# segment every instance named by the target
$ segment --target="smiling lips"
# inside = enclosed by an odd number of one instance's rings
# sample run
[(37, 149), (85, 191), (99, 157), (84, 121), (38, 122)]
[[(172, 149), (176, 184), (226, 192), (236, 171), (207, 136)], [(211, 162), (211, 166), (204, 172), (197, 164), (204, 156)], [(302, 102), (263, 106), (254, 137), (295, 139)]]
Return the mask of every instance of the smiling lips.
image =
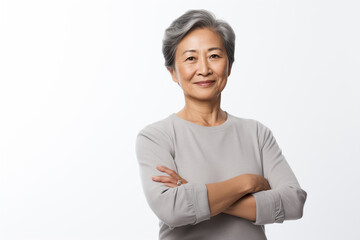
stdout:
[(208, 80), (206, 81), (201, 81), (194, 83), (200, 86), (209, 86), (213, 84), (214, 83), (216, 82), (213, 80)]

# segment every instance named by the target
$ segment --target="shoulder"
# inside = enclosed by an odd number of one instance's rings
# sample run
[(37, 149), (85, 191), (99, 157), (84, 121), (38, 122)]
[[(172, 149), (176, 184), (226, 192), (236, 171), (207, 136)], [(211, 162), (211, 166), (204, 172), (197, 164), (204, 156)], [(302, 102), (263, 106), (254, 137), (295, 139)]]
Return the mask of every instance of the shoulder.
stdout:
[(254, 119), (248, 118), (240, 117), (233, 115), (231, 115), (233, 119), (234, 124), (238, 126), (240, 126), (246, 128), (250, 128), (248, 127), (252, 128), (256, 127), (256, 125), (258, 121)]
[(260, 121), (255, 119), (239, 117), (232, 115), (235, 124), (237, 128), (240, 128), (242, 132), (247, 133), (251, 135), (256, 136), (260, 143), (272, 133), (269, 127), (268, 127)]
[(234, 115), (231, 115), (234, 121), (234, 124), (243, 128), (246, 129), (254, 131), (262, 131), (269, 130), (269, 128), (261, 122), (260, 121), (255, 119), (249, 118), (238, 117)]
[(173, 140), (172, 133), (172, 125), (171, 116), (162, 119), (151, 123), (147, 125), (140, 130), (137, 135), (137, 139), (144, 139), (148, 142), (151, 142), (156, 144), (164, 148), (168, 149), (172, 149), (172, 144)]

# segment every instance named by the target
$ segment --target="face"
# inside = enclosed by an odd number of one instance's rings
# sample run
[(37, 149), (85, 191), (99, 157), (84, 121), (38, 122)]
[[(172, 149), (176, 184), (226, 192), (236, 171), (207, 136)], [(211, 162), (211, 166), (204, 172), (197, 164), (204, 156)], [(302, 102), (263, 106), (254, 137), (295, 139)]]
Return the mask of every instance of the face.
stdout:
[(178, 45), (175, 56), (175, 68), (169, 70), (174, 81), (179, 83), (184, 92), (185, 97), (198, 100), (212, 100), (219, 97), (226, 84), (228, 76), (230, 75), (231, 67), (228, 62), (226, 51), (221, 38), (217, 33), (209, 29), (206, 28), (202, 29), (196, 29), (187, 34), (180, 42)]

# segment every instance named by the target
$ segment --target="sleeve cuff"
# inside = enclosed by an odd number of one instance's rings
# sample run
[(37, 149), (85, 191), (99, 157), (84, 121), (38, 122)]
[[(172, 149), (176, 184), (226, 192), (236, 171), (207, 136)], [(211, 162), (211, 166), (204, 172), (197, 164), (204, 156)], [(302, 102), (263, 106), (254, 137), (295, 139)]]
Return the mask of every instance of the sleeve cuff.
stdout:
[(187, 197), (192, 200), (194, 210), (195, 210), (196, 217), (196, 221), (194, 224), (210, 219), (210, 210), (208, 200), (207, 189), (205, 184), (189, 183), (182, 185), (185, 188)]
[(269, 191), (265, 191), (257, 192), (252, 194), (254, 197), (256, 201), (256, 220), (254, 224), (257, 225), (261, 225), (273, 223), (281, 223), (283, 222), (285, 217), (284, 210), (280, 195), (279, 193), (273, 190), (267, 190)]

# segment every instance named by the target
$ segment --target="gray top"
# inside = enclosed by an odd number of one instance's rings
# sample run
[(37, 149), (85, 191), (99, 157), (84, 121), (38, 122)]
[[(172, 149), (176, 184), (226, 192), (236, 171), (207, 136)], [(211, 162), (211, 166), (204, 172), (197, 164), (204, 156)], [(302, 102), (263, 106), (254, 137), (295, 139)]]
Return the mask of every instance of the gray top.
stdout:
[[(159, 219), (159, 240), (169, 240), (204, 239), (209, 240), (266, 239), (265, 232), (263, 225), (276, 222), (281, 223), (285, 220), (301, 218), (306, 195), (305, 191), (301, 189), (297, 180), (282, 153), (270, 129), (256, 120), (240, 118), (227, 113), (227, 119), (223, 124), (212, 127), (208, 127), (196, 124), (181, 118), (174, 113), (166, 118), (148, 125), (138, 133), (136, 143), (136, 151), (143, 188), (148, 204)], [(264, 176), (271, 186), (271, 190), (258, 192), (253, 194), (256, 201), (256, 223), (251, 221), (223, 213), (210, 218), (210, 214), (206, 184), (223, 181), (245, 173), (250, 173)], [(163, 165), (176, 171), (183, 178), (189, 182), (174, 188), (168, 187), (161, 183), (152, 180), (152, 176), (168, 174), (156, 170), (156, 165)]]

